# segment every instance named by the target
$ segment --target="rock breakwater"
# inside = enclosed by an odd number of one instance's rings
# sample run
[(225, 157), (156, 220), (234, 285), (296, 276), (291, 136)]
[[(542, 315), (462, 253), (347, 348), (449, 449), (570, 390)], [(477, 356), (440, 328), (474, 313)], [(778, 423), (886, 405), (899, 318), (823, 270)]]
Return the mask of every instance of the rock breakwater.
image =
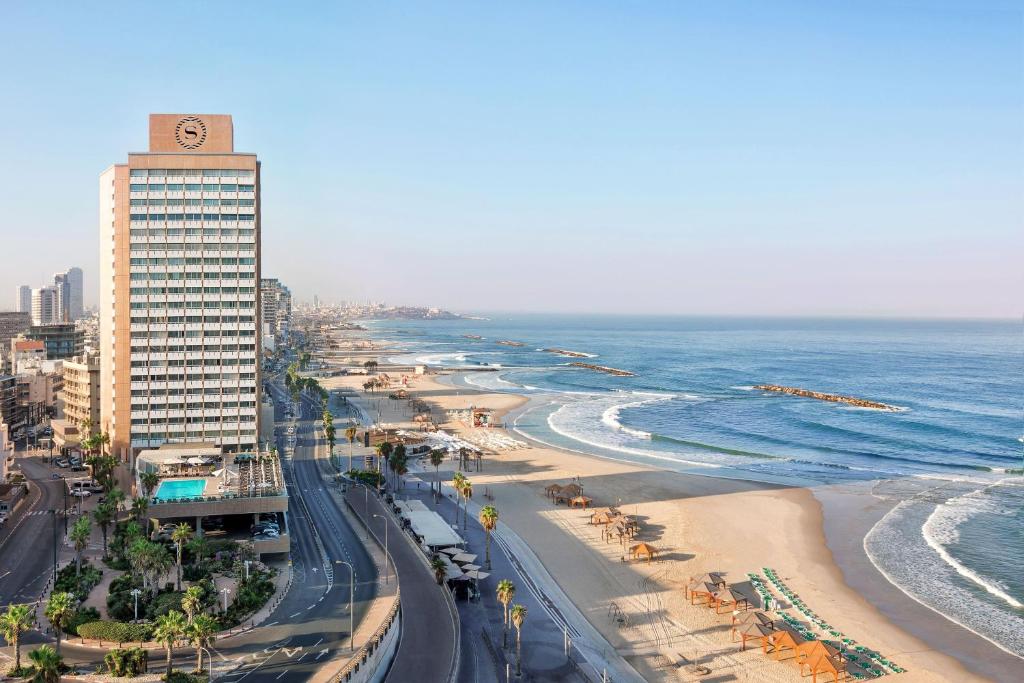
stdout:
[(571, 362), (568, 366), (583, 368), (602, 372), (616, 376), (635, 376), (635, 373), (629, 371), (603, 366), (588, 363), (578, 362)]
[(901, 408), (879, 402), (842, 395), (830, 394), (794, 387), (769, 384), (755, 386), (754, 389), (764, 391), (786, 394), (830, 402), (847, 404), (858, 407), (889, 411), (901, 411)]

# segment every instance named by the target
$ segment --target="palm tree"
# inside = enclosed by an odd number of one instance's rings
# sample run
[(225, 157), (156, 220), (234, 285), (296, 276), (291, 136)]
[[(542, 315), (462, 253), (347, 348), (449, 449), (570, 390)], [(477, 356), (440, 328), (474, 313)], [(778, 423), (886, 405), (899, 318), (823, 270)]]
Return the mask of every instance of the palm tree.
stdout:
[(384, 462), (388, 463), (390, 467), (390, 458), (393, 453), (393, 448), (391, 442), (385, 441), (377, 445), (376, 450), (379, 459)]
[(0, 616), (0, 633), (6, 642), (14, 648), (15, 660), (15, 671), (21, 671), (20, 649), (20, 635), (31, 628), (34, 621), (34, 613), (27, 604), (12, 604), (8, 606), (7, 611)]
[(354, 442), (357, 435), (358, 431), (354, 424), (345, 429), (345, 434), (350, 444), (349, 471), (354, 471), (353, 460), (353, 454)]
[(73, 542), (76, 553), (76, 576), (81, 574), (82, 555), (83, 551), (87, 548), (91, 533), (91, 525), (89, 517), (83, 516), (78, 519), (72, 527), (69, 536), (70, 540)]
[(439, 585), (443, 585), (445, 579), (447, 575), (447, 566), (441, 558), (435, 555), (432, 558), (430, 562), (430, 566), (434, 573), (435, 579)]
[(513, 625), (516, 629), (516, 640), (517, 658), (516, 675), (520, 676), (522, 672), (521, 669), (521, 629), (527, 615), (527, 609), (524, 605), (516, 605), (512, 606), (509, 617)]
[(61, 635), (76, 611), (76, 600), (72, 594), (67, 592), (54, 592), (50, 596), (45, 609), (45, 615), (54, 629), (57, 647), (56, 652), (60, 654)]
[(107, 494), (107, 502), (111, 503), (116, 514), (119, 509), (121, 504), (126, 499), (126, 495), (124, 491), (118, 488), (112, 488)]
[(144, 497), (137, 497), (132, 500), (131, 511), (133, 515), (140, 523), (145, 516), (148, 509), (148, 499)]
[(97, 505), (93, 513), (93, 519), (101, 529), (103, 542), (103, 556), (105, 559), (108, 555), (107, 544), (109, 527), (114, 522), (116, 515), (115, 506), (108, 500)]
[(192, 536), (193, 533), (191, 528), (188, 524), (183, 522), (177, 525), (171, 535), (171, 539), (175, 543), (176, 547), (177, 581), (177, 590), (181, 592), (183, 550), (186, 543)]
[(465, 475), (461, 472), (454, 472), (452, 479), (452, 485), (457, 497), (456, 502), (457, 502), (456, 509), (456, 518), (455, 523), (458, 525), (460, 509), (458, 498), (461, 494), (462, 488), (466, 480)]
[(513, 599), (516, 591), (516, 587), (512, 581), (508, 579), (503, 579), (498, 582), (496, 593), (498, 600), (502, 603), (504, 612), (503, 625), (503, 649), (507, 647), (507, 637), (509, 622), (509, 606)]
[(463, 484), (462, 490), (461, 492), (464, 500), (463, 525), (463, 530), (467, 530), (468, 518), (468, 501), (472, 496), (472, 484), (467, 478)]
[(206, 537), (197, 535), (192, 538), (188, 543), (188, 549), (195, 555), (196, 561), (201, 563), (209, 553), (210, 549), (210, 544)]
[(45, 644), (34, 650), (29, 653), (29, 658), (33, 663), (35, 670), (32, 679), (32, 683), (59, 683), (61, 675), (61, 670), (63, 666), (63, 661), (58, 649), (56, 651), (51, 647)]
[(207, 615), (199, 615), (191, 623), (186, 630), (188, 638), (196, 648), (197, 661), (196, 668), (196, 672), (199, 673), (203, 671), (202, 649), (209, 647), (215, 639), (215, 635), (218, 629), (218, 624), (217, 620)]
[(151, 497), (159, 482), (159, 476), (154, 472), (145, 472), (140, 475), (140, 482), (143, 488), (146, 499), (147, 498)]
[(482, 507), (479, 513), (479, 520), (486, 533), (486, 560), (487, 570), (491, 569), (490, 551), (491, 539), (491, 535), (498, 522), (499, 514), (497, 509), (494, 506), (489, 505)]
[(190, 626), (202, 607), (203, 589), (197, 585), (193, 585), (184, 591), (181, 602), (182, 608), (187, 617), (187, 622)]
[(172, 672), (172, 663), (173, 649), (176, 642), (186, 634), (186, 624), (184, 616), (181, 612), (172, 610), (165, 614), (158, 617), (153, 634), (155, 640), (164, 646), (166, 651), (166, 673), (165, 680), (169, 680)]
[(430, 462), (435, 468), (435, 472), (436, 486), (432, 481), (431, 488), (434, 495), (435, 505), (437, 504), (438, 496), (440, 488), (439, 467), (444, 461), (444, 452), (439, 449), (432, 449), (429, 455)]

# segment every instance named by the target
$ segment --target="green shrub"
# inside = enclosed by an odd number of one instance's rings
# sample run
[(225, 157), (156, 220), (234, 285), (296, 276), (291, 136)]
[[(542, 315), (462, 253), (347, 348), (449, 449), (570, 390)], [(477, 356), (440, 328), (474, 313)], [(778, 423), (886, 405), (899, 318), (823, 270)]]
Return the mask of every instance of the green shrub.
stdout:
[(133, 642), (143, 642), (150, 639), (152, 631), (151, 624), (131, 624), (114, 621), (94, 621), (78, 626), (78, 634), (84, 638), (109, 641), (118, 643)]
[(163, 679), (169, 683), (208, 683), (208, 677), (204, 674), (197, 674), (174, 670), (169, 676), (165, 675)]
[(183, 566), (183, 580), (191, 582), (200, 581), (211, 577), (212, 573), (209, 567), (209, 563), (205, 562), (201, 564), (192, 564)]
[(133, 677), (145, 673), (148, 669), (148, 654), (145, 649), (137, 648), (118, 649), (108, 652), (104, 657), (104, 662), (110, 674), (115, 677)]
[(183, 593), (171, 592), (158, 594), (157, 598), (148, 604), (145, 613), (147, 619), (154, 620), (159, 616), (166, 614), (171, 611), (182, 611), (181, 602)]
[(73, 562), (58, 571), (54, 591), (67, 592), (73, 594), (79, 602), (85, 601), (91, 591), (102, 579), (102, 571), (87, 562), (83, 561), (79, 575)]
[(100, 619), (100, 614), (98, 610), (92, 607), (82, 607), (77, 610), (68, 623), (64, 630), (66, 634), (74, 635), (78, 635), (78, 627), (83, 624), (96, 621)]

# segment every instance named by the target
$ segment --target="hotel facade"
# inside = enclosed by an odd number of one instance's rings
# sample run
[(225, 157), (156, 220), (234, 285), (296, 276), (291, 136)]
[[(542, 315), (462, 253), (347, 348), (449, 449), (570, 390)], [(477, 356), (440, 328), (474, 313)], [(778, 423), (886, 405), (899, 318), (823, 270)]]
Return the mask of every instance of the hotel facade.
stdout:
[(110, 433), (110, 452), (127, 462), (141, 449), (184, 443), (216, 444), (226, 453), (254, 452), (258, 448), (261, 332), (260, 291), (260, 166), (255, 154), (234, 152), (232, 118), (225, 115), (151, 114), (149, 151), (129, 154), (127, 162), (113, 165), (100, 176), (100, 408), (102, 428)]

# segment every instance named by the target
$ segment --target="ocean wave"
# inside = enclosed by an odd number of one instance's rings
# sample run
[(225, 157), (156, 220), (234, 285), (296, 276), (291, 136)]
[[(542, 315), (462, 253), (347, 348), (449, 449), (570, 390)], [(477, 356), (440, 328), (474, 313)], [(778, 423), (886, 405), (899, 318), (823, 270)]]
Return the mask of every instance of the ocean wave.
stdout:
[[(871, 528), (863, 540), (863, 549), (872, 563), (886, 579), (913, 600), (931, 609), (941, 616), (983, 638), (1010, 654), (1024, 658), (1024, 619), (1003, 602), (998, 603), (980, 599), (965, 588), (957, 588), (956, 583), (959, 574), (938, 556), (921, 534), (921, 528), (935, 508), (926, 495), (902, 501), (896, 505)], [(935, 494), (942, 487), (932, 487), (925, 494)]]
[(1007, 480), (1000, 481), (948, 500), (944, 503), (937, 505), (923, 525), (921, 531), (926, 542), (938, 555), (960, 575), (970, 580), (991, 594), (1001, 599), (1011, 606), (1018, 608), (1024, 607), (1022, 603), (1006, 592), (1006, 587), (996, 580), (982, 575), (966, 566), (952, 555), (948, 547), (959, 541), (959, 526), (969, 519), (979, 514), (1007, 514), (994, 504), (991, 490), (1002, 485), (1017, 485)]

